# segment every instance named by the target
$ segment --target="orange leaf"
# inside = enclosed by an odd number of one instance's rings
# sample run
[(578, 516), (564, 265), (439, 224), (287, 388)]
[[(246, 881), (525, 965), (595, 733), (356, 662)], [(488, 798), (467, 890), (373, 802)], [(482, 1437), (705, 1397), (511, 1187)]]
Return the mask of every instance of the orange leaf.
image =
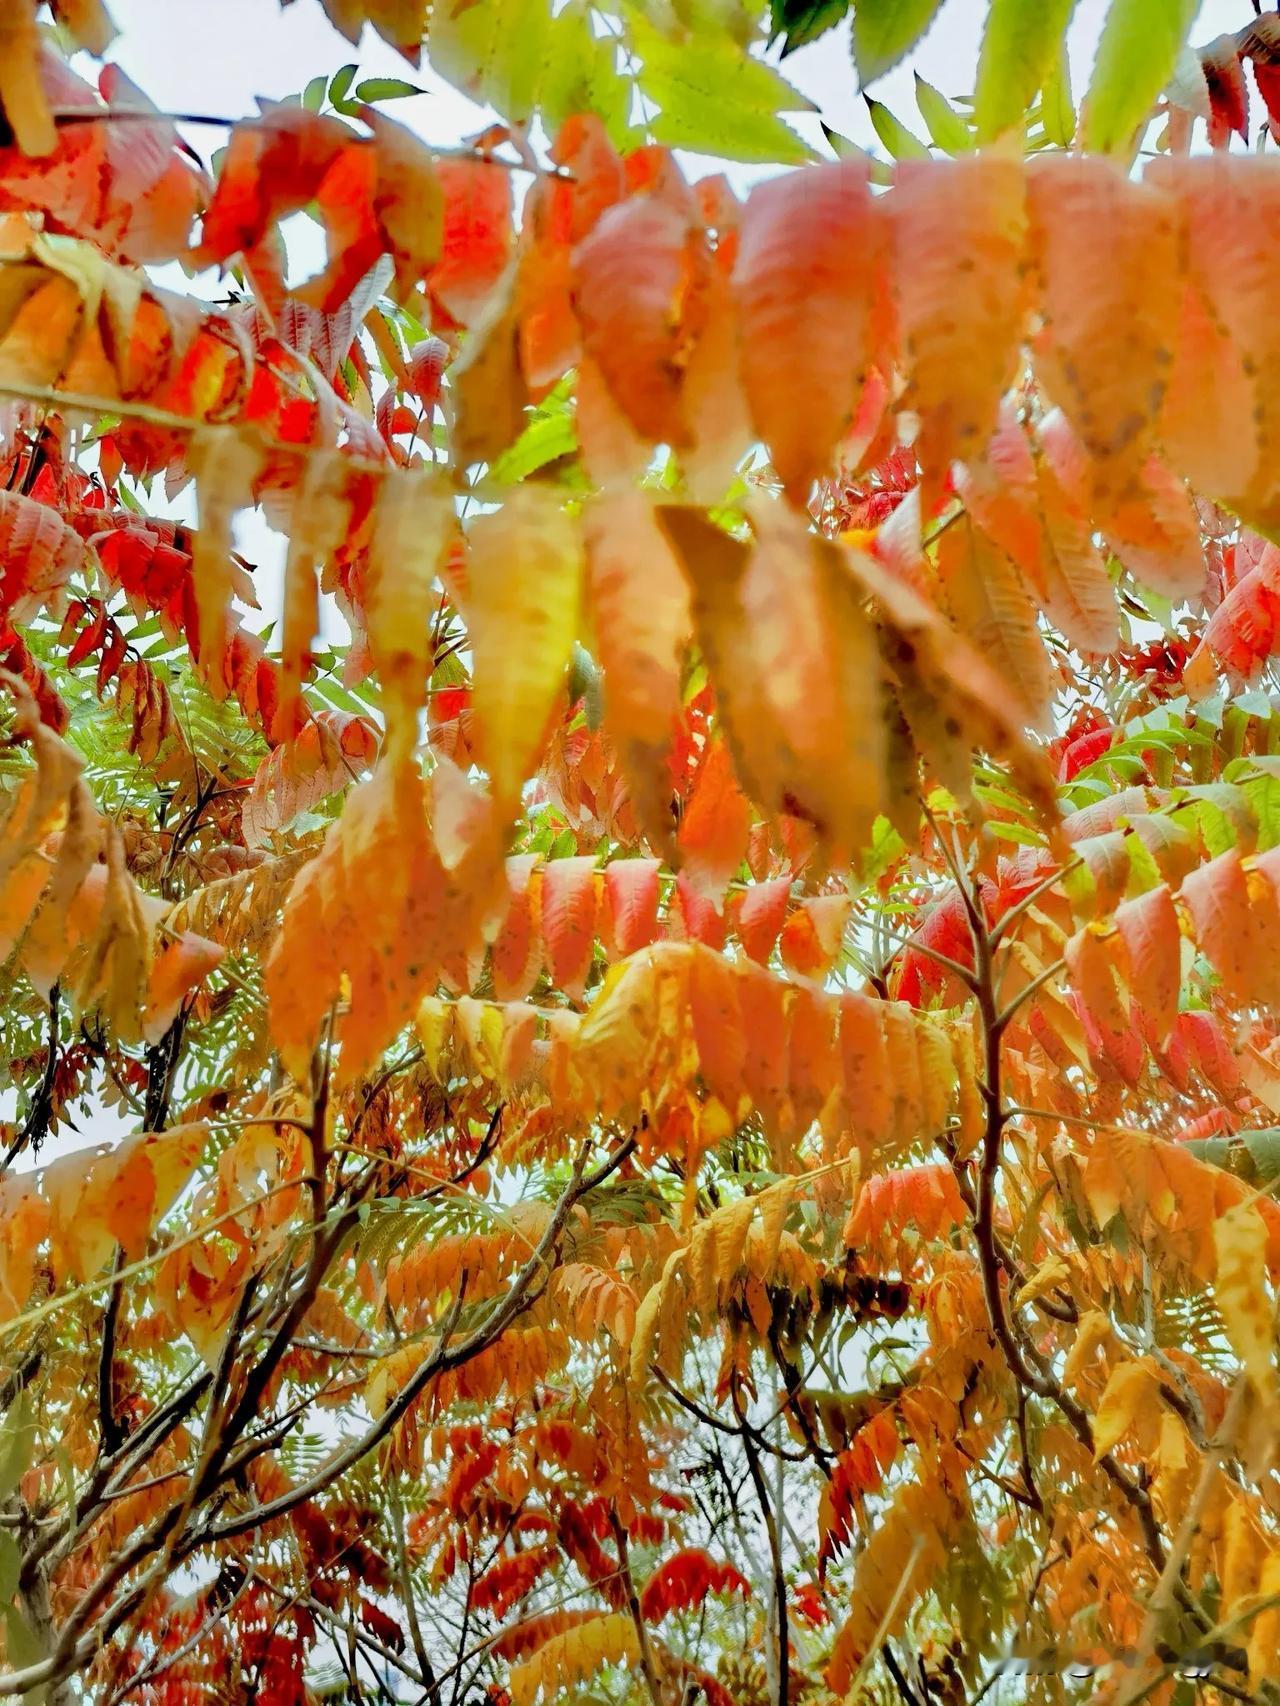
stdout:
[(733, 276), (740, 328), (742, 372), (752, 418), (793, 503), (804, 503), (813, 479), (826, 469), (836, 445), (849, 426), (866, 370), (877, 359), (873, 298), (880, 281), (885, 241), (882, 218), (860, 165), (846, 161), (781, 176), (753, 188), (743, 213), (738, 256)]
[(427, 286), (431, 295), (459, 325), (469, 326), (476, 320), (507, 265), (512, 241), (510, 174), (502, 168), (477, 159), (437, 158), (434, 169), (445, 200), (439, 260), (428, 275)]
[(683, 873), (696, 893), (721, 910), (726, 886), (737, 873), (746, 854), (751, 818), (750, 805), (738, 785), (726, 745), (719, 739), (709, 745), (690, 798), (681, 819), (678, 837)]
[(1181, 980), (1181, 940), (1176, 909), (1168, 886), (1162, 885), (1122, 904), (1114, 912), (1114, 921), (1122, 947), (1125, 977), (1132, 1000), (1150, 1026), (1153, 1043), (1162, 1045), (1176, 1021)]
[(151, 967), (143, 1025), (143, 1039), (150, 1043), (157, 1042), (173, 1021), (184, 999), (225, 956), (225, 948), (192, 932), (185, 932), (164, 946)]
[(808, 897), (801, 900), (788, 919), (782, 931), (780, 950), (783, 964), (799, 975), (816, 978), (824, 977), (841, 954), (845, 927), (852, 909), (851, 897), (845, 894)]
[(541, 880), (533, 875), (540, 858), (536, 855), (517, 855), (505, 861), (510, 898), (507, 913), (492, 944), (491, 961), (495, 996), (502, 1001), (522, 1000), (529, 994), (537, 980), (541, 965)]
[(704, 237), (699, 229), (666, 200), (641, 195), (607, 209), (574, 254), (574, 297), (586, 350), (600, 370), (613, 397), (639, 435), (652, 442), (687, 442), (679, 404), (686, 342), (697, 325), (698, 292), (707, 264)]
[(672, 839), (671, 747), (682, 715), (681, 666), (691, 632), (688, 587), (646, 496), (637, 490), (602, 494), (584, 512), (584, 532), (588, 569), (588, 597), (598, 659), (604, 670), (605, 725), (619, 749), (637, 816), (652, 845), (668, 850)]

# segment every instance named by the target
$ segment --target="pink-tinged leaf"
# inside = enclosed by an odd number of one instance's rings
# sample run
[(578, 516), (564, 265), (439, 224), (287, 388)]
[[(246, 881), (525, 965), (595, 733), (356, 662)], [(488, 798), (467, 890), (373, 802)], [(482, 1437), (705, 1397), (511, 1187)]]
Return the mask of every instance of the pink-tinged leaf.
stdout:
[(1178, 599), (1201, 592), (1206, 571), (1195, 507), (1185, 484), (1156, 453), (1148, 456), (1119, 495), (1095, 497), (1091, 490), (1089, 461), (1062, 410), (1047, 413), (1037, 428), (1042, 506), (1057, 552), (1058, 566), (1067, 584), (1066, 590), (1084, 610), (1106, 611), (1114, 629), (1114, 596), (1092, 539), (1095, 528), (1103, 534), (1128, 572), (1163, 596)]
[(1280, 179), (1271, 169), (1274, 162), (1260, 155), (1234, 156), (1219, 154), (1153, 162), (1146, 176), (1177, 200), (1185, 220), (1185, 275), (1191, 287), (1176, 345), (1177, 360), (1160, 434), (1173, 463), (1197, 492), (1220, 500), (1248, 522), (1267, 532), (1280, 510), (1280, 332), (1274, 312), (1274, 270), (1270, 259), (1280, 232)]
[(982, 452), (996, 426), (999, 404), (1017, 370), (1028, 303), (1027, 273), (1022, 261), (1026, 232), (1023, 160), (994, 154), (970, 154), (952, 161), (906, 162), (898, 167), (895, 192), (885, 200), (890, 215), (900, 332), (908, 384), (905, 401), (921, 418), (915, 447), (922, 467), (922, 514), (929, 519), (945, 490), (953, 461)]
[(1037, 426), (1036, 490), (1044, 527), (1046, 547), (1043, 561), (1045, 610), (1067, 639), (1085, 652), (1111, 652), (1119, 645), (1119, 623), (1115, 596), (1104, 561), (1094, 539), (1088, 459), (1062, 410), (1051, 410)]
[(876, 295), (881, 288), (885, 243), (883, 216), (871, 195), (862, 167), (851, 161), (784, 175), (753, 188), (743, 213), (739, 251), (733, 277), (742, 339), (742, 372), (752, 419), (793, 502), (804, 503), (813, 479), (825, 471), (838, 441), (849, 427), (867, 369), (877, 360)]
[(1135, 185), (1115, 159), (1057, 155), (1037, 160), (1028, 171), (1028, 207), (1044, 325), (1036, 343), (1037, 371), (1046, 388), (1070, 419), (1090, 459), (1092, 482), (1097, 491), (1119, 492), (1149, 452), (1151, 432), (1171, 367), (1180, 305), (1179, 211), (1175, 199), (1150, 181)]
[(759, 964), (767, 964), (785, 920), (792, 881), (790, 874), (761, 882), (753, 883), (735, 897), (733, 916), (738, 936), (747, 955)]
[(660, 860), (652, 858), (614, 859), (604, 868), (603, 879), (604, 920), (616, 954), (625, 957), (652, 943), (657, 939)]
[(737, 252), (736, 222), (739, 212), (726, 186), (722, 202), (730, 202), (710, 212), (708, 221), (717, 231), (717, 247), (706, 275), (701, 330), (687, 360), (682, 407), (691, 442), (680, 459), (692, 497), (712, 504), (722, 499), (753, 437), (750, 415), (741, 377), (740, 342), (736, 303), (731, 286), (731, 268)]
[(600, 885), (594, 856), (578, 856), (548, 861), (542, 869), (542, 925), (548, 968), (557, 987), (577, 1002), (582, 999), (591, 965), (597, 922)]
[(1275, 897), (1264, 881), (1256, 904), (1238, 851), (1232, 848), (1192, 872), (1182, 881), (1181, 898), (1190, 914), (1198, 944), (1218, 974), (1229, 999), (1244, 1005), (1271, 1005), (1280, 999), (1280, 961), (1275, 954)]
[(675, 888), (675, 906), (669, 920), (669, 928), (676, 939), (703, 944), (718, 951), (724, 947), (727, 930), (726, 919), (714, 902), (695, 888), (686, 872), (682, 871), (677, 878)]
[(1016, 565), (1038, 597), (1044, 599), (1046, 581), (1044, 528), (1037, 491), (1036, 464), (1028, 435), (1018, 416), (1017, 400), (1007, 395), (1001, 403), (996, 427), (984, 453), (955, 468), (955, 490), (973, 521)]
[(1193, 698), (1212, 690), (1218, 667), (1246, 680), (1257, 673), (1267, 658), (1280, 649), (1277, 636), (1280, 625), (1280, 549), (1268, 544), (1260, 561), (1233, 586), (1212, 616), (1184, 670), (1184, 684)]

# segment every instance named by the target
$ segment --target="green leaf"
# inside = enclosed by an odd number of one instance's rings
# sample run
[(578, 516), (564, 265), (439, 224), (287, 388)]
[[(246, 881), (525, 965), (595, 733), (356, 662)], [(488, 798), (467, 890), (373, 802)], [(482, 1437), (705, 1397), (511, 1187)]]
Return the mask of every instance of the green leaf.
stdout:
[(573, 455), (578, 449), (574, 421), (566, 409), (554, 413), (536, 414), (517, 440), (495, 460), (490, 469), (490, 476), (496, 483), (515, 483), (561, 458)]
[(301, 98), (302, 106), (307, 110), (313, 112), (319, 112), (323, 104), (327, 85), (327, 78), (322, 74), (311, 79), (304, 90)]
[(821, 127), (825, 137), (838, 159), (851, 159), (859, 161), (866, 170), (870, 183), (886, 187), (893, 184), (893, 169), (851, 140), (842, 135), (823, 122)]
[(1199, 6), (1199, 0), (1112, 0), (1099, 44), (1083, 115), (1083, 146), (1091, 151), (1108, 152), (1127, 149), (1173, 72)]
[(1075, 136), (1076, 120), (1070, 80), (1070, 65), (1064, 41), (1044, 78), (1041, 103), (1043, 126), (1049, 142), (1061, 148), (1069, 147)]
[(893, 159), (930, 159), (928, 147), (899, 120), (890, 111), (885, 105), (869, 96), (864, 95), (870, 119), (877, 135)]
[[(9, 1607), (5, 1613), (6, 1652), (7, 1668), (23, 1668), (36, 1663), (47, 1656), (38, 1638), (20, 1611), (15, 1607)], [(26, 1693), (22, 1697), (27, 1706), (36, 1701), (45, 1700), (48, 1691), (42, 1686), (37, 1690)]]
[(855, 65), (861, 83), (864, 87), (890, 70), (903, 59), (928, 31), (943, 0), (856, 0), (853, 21), (853, 49)]
[(552, 15), (544, 0), (479, 0), (468, 6), (435, 8), (427, 46), (433, 66), (454, 85), (479, 103), (491, 105), (502, 117), (522, 124), (530, 119), (538, 107), (542, 85), (552, 54)]
[(934, 145), (947, 154), (954, 155), (969, 151), (973, 146), (973, 139), (967, 124), (940, 92), (917, 73), (915, 77), (917, 105)]
[(617, 48), (613, 37), (596, 37), (591, 24), (591, 15), (586, 0), (571, 0), (571, 4), (556, 14), (551, 23), (552, 40), (550, 58), (542, 84), (540, 102), (542, 120), (550, 136), (557, 134), (565, 119), (574, 113), (593, 112), (600, 117), (614, 146), (624, 152), (637, 145), (630, 118), (635, 85), (617, 69)]
[(8, 1532), (0, 1532), (0, 1601), (6, 1604), (12, 1600), (17, 1589), (21, 1559), (21, 1555), (16, 1542)]
[(25, 1391), (22, 1391), (9, 1409), (0, 1428), (0, 1500), (7, 1498), (16, 1488), (22, 1475), (29, 1465), (35, 1437), (35, 1425)]
[(361, 103), (372, 103), (382, 100), (392, 100), (425, 94), (425, 90), (402, 79), (390, 77), (375, 77), (363, 81), (355, 87), (355, 96)]
[(783, 38), (782, 57), (802, 46), (817, 39), (840, 22), (848, 12), (850, 0), (771, 0), (771, 43), (779, 37)]
[(357, 64), (348, 64), (341, 67), (333, 76), (329, 83), (329, 101), (336, 106), (345, 99), (358, 71)]
[(674, 38), (657, 29), (636, 7), (626, 13), (633, 47), (643, 62), (638, 84), (658, 111), (649, 128), (655, 142), (745, 162), (799, 164), (815, 157), (808, 145), (777, 116), (784, 111), (812, 110), (812, 104), (769, 67), (724, 32), (705, 31)]
[(1021, 124), (1026, 110), (1057, 60), (1076, 0), (1036, 0), (1032, 5), (1023, 0), (991, 0), (979, 60), (975, 98), (975, 116), (979, 141), (987, 141)]

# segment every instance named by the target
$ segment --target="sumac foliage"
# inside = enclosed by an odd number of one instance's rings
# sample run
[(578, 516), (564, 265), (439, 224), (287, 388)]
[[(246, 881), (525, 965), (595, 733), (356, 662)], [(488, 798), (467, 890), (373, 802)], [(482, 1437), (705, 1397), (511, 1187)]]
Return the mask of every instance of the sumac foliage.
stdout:
[[(1052, 1652), (1019, 1686), (1057, 1701), (1082, 1665), (1102, 1701), (1276, 1700), (1280, 1677), (1280, 1476), (1274, 1291), (1280, 1282), (1280, 269), (1280, 32), (1271, 13), (1188, 50), (1189, 6), (1113, 0), (1077, 114), (1063, 41), (1071, 5), (990, 0), (966, 99), (916, 82), (926, 142), (873, 98), (874, 155), (816, 126), (784, 57), (849, 18), (855, 77), (870, 84), (962, 3), (324, 3), (351, 41), (365, 24), (497, 115), (477, 137), (428, 140), (385, 110), (417, 85), (346, 67), (234, 124), (209, 164), (109, 59), (114, 26), (97, 0), (11, 0), (0, 20), (0, 1059), (0, 1693), (62, 1701), (607, 1700), (657, 1706), (981, 1700), (1011, 1654)], [(299, 214), (325, 239), (313, 277), (291, 264)]]

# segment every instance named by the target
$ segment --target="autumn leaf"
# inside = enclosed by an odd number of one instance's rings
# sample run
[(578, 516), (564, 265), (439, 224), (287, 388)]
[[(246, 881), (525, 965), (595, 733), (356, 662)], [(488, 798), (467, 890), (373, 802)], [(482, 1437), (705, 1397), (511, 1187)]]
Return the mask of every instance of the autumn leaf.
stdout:
[(478, 519), (469, 530), (469, 630), (475, 670), (474, 709), (481, 748), (499, 809), (514, 810), (521, 786), (541, 749), (545, 728), (576, 637), (581, 593), (582, 561), (578, 535), (551, 489), (528, 485), (517, 490), (502, 509)]
[(885, 243), (882, 218), (857, 165), (850, 163), (814, 168), (799, 186), (781, 179), (754, 188), (743, 212), (733, 282), (740, 328), (742, 372), (752, 419), (793, 502), (804, 503), (812, 480), (824, 471), (838, 440), (851, 421), (859, 385), (880, 351), (874, 294), (879, 287)]

